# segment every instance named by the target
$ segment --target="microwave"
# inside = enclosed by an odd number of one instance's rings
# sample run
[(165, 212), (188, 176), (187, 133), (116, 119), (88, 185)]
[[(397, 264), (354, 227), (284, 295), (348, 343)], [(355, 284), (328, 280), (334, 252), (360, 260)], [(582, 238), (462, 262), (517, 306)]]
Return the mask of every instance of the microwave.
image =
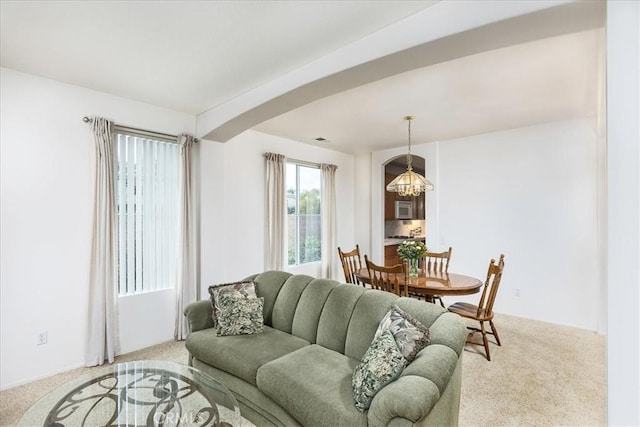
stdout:
[(395, 201), (395, 219), (413, 219), (413, 201)]

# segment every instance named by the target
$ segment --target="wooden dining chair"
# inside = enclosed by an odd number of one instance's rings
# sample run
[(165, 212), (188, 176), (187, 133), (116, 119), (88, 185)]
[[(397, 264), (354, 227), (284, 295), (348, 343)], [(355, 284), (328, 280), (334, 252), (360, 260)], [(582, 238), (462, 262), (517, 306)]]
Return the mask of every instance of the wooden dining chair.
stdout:
[(406, 261), (401, 264), (399, 264), (392, 266), (380, 266), (370, 261), (366, 255), (364, 255), (365, 261), (369, 274), (372, 288), (394, 293), (399, 296), (408, 296), (408, 274), (408, 269)]
[(358, 270), (362, 268), (362, 264), (360, 254), (359, 247), (357, 244), (354, 250), (347, 252), (343, 252), (339, 246), (338, 248), (338, 252), (345, 277), (346, 283), (359, 284), (365, 287), (365, 284), (359, 280), (357, 278), (355, 274)]
[(449, 247), (448, 251), (436, 253), (437, 252), (426, 252), (423, 263), (422, 267), (424, 272), (433, 272), (444, 273), (448, 272), (449, 264), (451, 257), (452, 251), (452, 247)]
[[(422, 267), (423, 273), (432, 275), (436, 273), (441, 274), (448, 273), (449, 264), (452, 252), (452, 247), (449, 247), (448, 251), (442, 252), (427, 252), (422, 262)], [(434, 295), (431, 299), (434, 303), (439, 300), (440, 306), (445, 307), (442, 297), (438, 295)]]
[[(489, 342), (486, 334), (490, 334), (494, 336), (498, 345), (502, 346), (495, 326), (493, 320), (494, 316), (493, 307), (500, 283), (504, 267), (504, 254), (501, 255), (497, 264), (493, 258), (490, 262), (486, 280), (484, 284), (482, 294), (478, 305), (462, 302), (455, 303), (448, 307), (449, 311), (457, 314), (465, 318), (476, 320), (480, 323), (480, 328), (470, 327), (466, 327), (472, 331), (467, 338), (467, 342), (478, 345), (484, 345), (486, 356), (489, 361), (491, 360), (490, 355)], [(479, 343), (469, 340), (475, 332), (480, 332), (482, 335), (483, 342)], [(484, 322), (488, 322), (491, 328), (491, 332), (487, 332), (485, 328)]]

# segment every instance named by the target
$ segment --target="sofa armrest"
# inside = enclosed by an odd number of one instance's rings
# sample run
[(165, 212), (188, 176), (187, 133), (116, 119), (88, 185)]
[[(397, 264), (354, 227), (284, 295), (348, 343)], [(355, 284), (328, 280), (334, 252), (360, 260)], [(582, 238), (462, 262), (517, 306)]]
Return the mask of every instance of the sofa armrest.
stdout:
[[(369, 409), (368, 418), (369, 426), (401, 426), (405, 424), (415, 426), (458, 426), (462, 372), (462, 355), (459, 355), (452, 366), (448, 363), (433, 363), (432, 368), (438, 371), (443, 371), (441, 377), (429, 379), (422, 376), (410, 373), (405, 369), (405, 374), (380, 390), (375, 396)], [(444, 380), (446, 384), (437, 384)], [(450, 348), (449, 352), (453, 353)]]
[(422, 377), (410, 375), (399, 378), (395, 381), (387, 385), (376, 394), (368, 411), (368, 420), (370, 426), (387, 426), (394, 418), (404, 418), (416, 423), (427, 415), (438, 400), (440, 396), (437, 386), (432, 382)]
[(190, 304), (185, 308), (184, 313), (187, 318), (189, 329), (189, 333), (204, 329), (211, 328), (214, 326), (212, 317), (213, 311), (211, 301), (207, 299), (208, 300), (201, 300)]

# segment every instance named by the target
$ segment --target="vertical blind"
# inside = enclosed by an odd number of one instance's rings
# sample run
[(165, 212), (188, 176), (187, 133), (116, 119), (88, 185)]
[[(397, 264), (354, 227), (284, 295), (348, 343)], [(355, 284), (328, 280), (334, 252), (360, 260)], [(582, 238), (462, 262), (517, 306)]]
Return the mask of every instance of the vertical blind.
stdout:
[(178, 196), (178, 175), (179, 145), (132, 135), (116, 133), (117, 145), (117, 186), (116, 190), (118, 226), (118, 286), (120, 295), (126, 295), (159, 289), (175, 287), (178, 238), (179, 207)]

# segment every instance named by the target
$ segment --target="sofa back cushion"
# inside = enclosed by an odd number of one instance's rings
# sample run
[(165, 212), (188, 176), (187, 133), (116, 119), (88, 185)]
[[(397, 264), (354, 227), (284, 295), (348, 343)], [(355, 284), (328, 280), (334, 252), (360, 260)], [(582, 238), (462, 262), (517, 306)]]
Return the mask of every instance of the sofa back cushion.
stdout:
[(315, 344), (317, 337), (318, 327), (323, 309), (329, 296), (335, 287), (339, 286), (338, 282), (327, 279), (315, 279), (309, 283), (301, 295), (297, 305), (292, 327), (292, 334)]
[(293, 275), (287, 279), (280, 289), (273, 307), (272, 318), (272, 326), (281, 331), (292, 334), (292, 327), (297, 306), (301, 296), (305, 289), (314, 278), (306, 275)]
[(374, 336), (380, 322), (398, 298), (395, 294), (378, 290), (371, 290), (366, 292), (360, 297), (355, 306), (348, 326), (345, 343), (344, 354), (347, 356), (357, 360), (361, 360), (373, 341)]
[(335, 287), (327, 299), (319, 319), (316, 343), (324, 347), (344, 354), (347, 332), (353, 311), (360, 297), (367, 291), (362, 287), (351, 284), (342, 284)]
[(321, 315), (327, 299), (335, 287), (340, 286), (339, 282), (328, 279), (316, 279), (307, 275), (293, 275), (289, 273), (278, 271), (270, 271), (249, 277), (256, 283), (256, 294), (260, 297), (264, 297), (264, 324), (306, 340), (312, 343), (316, 342), (317, 333)]
[(272, 327), (272, 316), (273, 308), (281, 288), (288, 278), (292, 276), (292, 274), (284, 271), (268, 271), (246, 278), (245, 280), (249, 279), (255, 281), (255, 290), (258, 297), (264, 297), (264, 313), (263, 311), (264, 324)]
[(430, 329), (434, 323), (443, 313), (447, 313), (447, 310), (436, 304), (425, 304), (425, 302), (416, 299), (403, 297), (398, 299), (395, 303), (398, 307), (413, 317), (418, 321)]
[(452, 333), (447, 328), (458, 328), (457, 322), (437, 322), (446, 310), (436, 305), (405, 297), (399, 298), (395, 294), (374, 290), (367, 290), (362, 287), (351, 284), (343, 284), (327, 279), (318, 279), (305, 275), (293, 275), (287, 272), (277, 271), (269, 271), (247, 278), (255, 281), (257, 297), (264, 297), (264, 323), (274, 328), (340, 353), (360, 361), (371, 344), (380, 321), (394, 303), (431, 330), (431, 344), (443, 345), (452, 349), (459, 355), (464, 345), (464, 338)]

